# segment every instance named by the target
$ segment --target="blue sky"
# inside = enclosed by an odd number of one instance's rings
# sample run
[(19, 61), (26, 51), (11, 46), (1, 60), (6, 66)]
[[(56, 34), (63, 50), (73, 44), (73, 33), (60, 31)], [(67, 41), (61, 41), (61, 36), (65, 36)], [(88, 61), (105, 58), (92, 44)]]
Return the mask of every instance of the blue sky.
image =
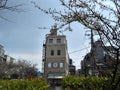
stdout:
[[(39, 70), (41, 70), (42, 52), (42, 46), (45, 39), (45, 35), (49, 33), (49, 29), (43, 30), (45, 29), (38, 29), (38, 27), (44, 27), (51, 28), (52, 25), (54, 25), (55, 21), (52, 19), (50, 15), (47, 15), (42, 12), (36, 8), (34, 6), (31, 2), (31, 1), (35, 1), (39, 6), (45, 9), (52, 8), (61, 9), (59, 10), (63, 9), (60, 5), (60, 4), (59, 0), (9, 0), (9, 3), (7, 4), (12, 5), (22, 4), (24, 5), (18, 8), (25, 10), (23, 11), (25, 12), (13, 12), (5, 10), (1, 11), (0, 10), (0, 15), (3, 16), (9, 20), (10, 22), (0, 19), (0, 44), (4, 46), (5, 52), (7, 54), (17, 59), (23, 59), (31, 61), (33, 63), (37, 63), (38, 65)], [(73, 23), (72, 25), (73, 31), (71, 32), (67, 31), (63, 33), (67, 36), (68, 46), (68, 52), (72, 52), (75, 51), (80, 50), (83, 48), (90, 46), (89, 43), (90, 43), (88, 37), (86, 37), (84, 36), (85, 32), (84, 27), (77, 23)], [(89, 51), (86, 49), (83, 50), (75, 53), (70, 54), (70, 57), (73, 59), (74, 63), (72, 64), (76, 65), (77, 69), (80, 68), (80, 60), (82, 60), (84, 55)]]

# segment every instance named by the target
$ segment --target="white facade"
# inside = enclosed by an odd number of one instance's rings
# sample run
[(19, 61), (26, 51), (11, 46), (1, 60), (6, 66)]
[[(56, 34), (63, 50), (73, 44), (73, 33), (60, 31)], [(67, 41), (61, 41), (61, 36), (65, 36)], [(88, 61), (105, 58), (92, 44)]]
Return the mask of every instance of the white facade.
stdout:
[(16, 60), (12, 57), (7, 55), (3, 56), (5, 57), (6, 63), (11, 64), (15, 63)]

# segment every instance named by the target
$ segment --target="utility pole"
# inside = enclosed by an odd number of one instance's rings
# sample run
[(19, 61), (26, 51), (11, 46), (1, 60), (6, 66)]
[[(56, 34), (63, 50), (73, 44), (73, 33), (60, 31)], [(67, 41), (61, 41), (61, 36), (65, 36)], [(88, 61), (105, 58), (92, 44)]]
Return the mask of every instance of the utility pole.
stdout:
[(92, 74), (95, 75), (96, 63), (95, 57), (94, 53), (95, 55), (94, 48), (95, 48), (94, 41), (94, 37), (93, 39), (94, 36), (92, 28), (90, 31), (90, 34), (85, 34), (86, 36), (90, 36), (90, 38), (91, 44), (90, 42), (91, 46), (91, 51), (90, 49), (91, 56), (92, 68), (92, 72), (93, 70)]
[(94, 45), (94, 41), (93, 37), (94, 35), (93, 34), (93, 30), (91, 28), (91, 57), (93, 61), (93, 75), (95, 75), (96, 64), (95, 57), (94, 53), (95, 55), (94, 51), (94, 47), (95, 49)]
[(94, 46), (93, 34), (93, 30), (91, 28), (91, 51)]

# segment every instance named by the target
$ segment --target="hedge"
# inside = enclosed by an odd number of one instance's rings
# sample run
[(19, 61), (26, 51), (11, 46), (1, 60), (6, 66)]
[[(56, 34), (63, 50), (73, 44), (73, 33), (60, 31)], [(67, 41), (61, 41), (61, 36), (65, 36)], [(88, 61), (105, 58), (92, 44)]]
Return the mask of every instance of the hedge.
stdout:
[[(90, 76), (86, 77), (82, 76), (80, 77), (71, 76), (67, 77), (64, 77), (63, 80), (62, 85), (64, 89), (67, 88), (67, 90), (110, 90), (108, 89), (112, 86), (110, 86), (111, 79), (107, 77), (102, 77)], [(120, 90), (120, 86), (119, 87), (118, 85), (117, 90)]]
[(48, 85), (44, 80), (45, 79), (40, 78), (42, 79), (38, 79), (26, 80), (0, 80), (0, 90), (49, 90), (49, 86)]

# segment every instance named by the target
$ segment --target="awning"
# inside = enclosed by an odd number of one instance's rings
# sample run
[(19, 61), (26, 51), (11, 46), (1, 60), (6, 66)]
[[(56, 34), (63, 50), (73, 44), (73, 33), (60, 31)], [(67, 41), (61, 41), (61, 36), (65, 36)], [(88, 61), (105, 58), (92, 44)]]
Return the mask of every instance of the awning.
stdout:
[(63, 73), (55, 73), (53, 74), (48, 74), (48, 77), (46, 78), (51, 79), (60, 79), (64, 77), (66, 75)]
[(64, 77), (62, 76), (48, 76), (48, 79), (62, 79)]

